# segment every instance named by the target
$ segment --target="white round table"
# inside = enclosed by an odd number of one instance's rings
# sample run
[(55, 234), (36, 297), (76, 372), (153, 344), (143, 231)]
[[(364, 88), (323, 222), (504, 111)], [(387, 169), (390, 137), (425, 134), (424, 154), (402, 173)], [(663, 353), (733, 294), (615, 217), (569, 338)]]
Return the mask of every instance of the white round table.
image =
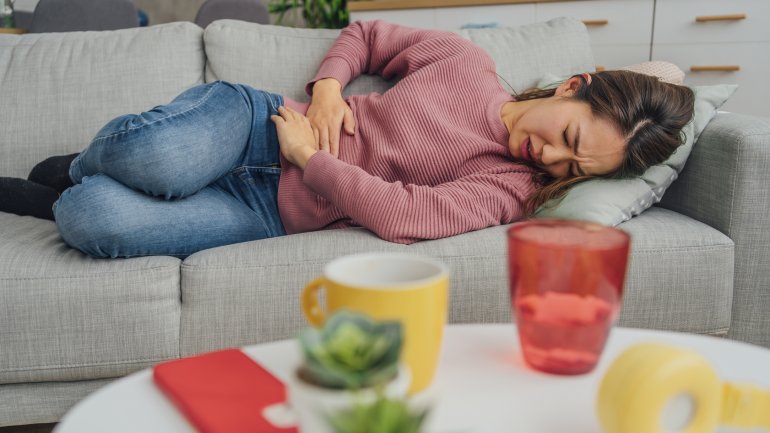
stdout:
[[(770, 390), (770, 350), (748, 344), (712, 337), (678, 333), (620, 328), (613, 329), (599, 364), (592, 373), (580, 376), (557, 376), (537, 372), (525, 366), (521, 356), (515, 326), (504, 325), (450, 325), (446, 329), (443, 351), (437, 375), (432, 386), (416, 398), (430, 398), (435, 403), (424, 430), (430, 433), (480, 432), (565, 433), (601, 433), (595, 414), (595, 401), (598, 385), (606, 370), (619, 353), (632, 344), (651, 341), (672, 344), (698, 352), (710, 361), (723, 381), (748, 382)], [(69, 411), (55, 429), (54, 433), (195, 433), (197, 432), (153, 384), (151, 370), (147, 369), (118, 380), (91, 394)], [(300, 360), (299, 346), (294, 339), (246, 347), (242, 350), (284, 381)], [(732, 432), (737, 430), (722, 428), (717, 432)]]

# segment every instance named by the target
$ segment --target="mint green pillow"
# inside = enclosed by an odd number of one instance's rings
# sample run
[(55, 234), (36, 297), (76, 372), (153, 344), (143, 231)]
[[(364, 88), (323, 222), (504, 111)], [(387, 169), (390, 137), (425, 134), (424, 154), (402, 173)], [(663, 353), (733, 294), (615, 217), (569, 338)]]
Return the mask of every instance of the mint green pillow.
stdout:
[[(703, 130), (719, 109), (736, 89), (737, 85), (692, 86), (695, 95), (694, 118), (683, 130), (686, 140), (668, 160), (661, 164), (651, 167), (640, 177), (620, 180), (592, 179), (574, 186), (561, 201), (553, 200), (540, 207), (535, 213), (536, 217), (560, 218), (585, 220), (612, 226), (622, 223), (641, 213), (655, 203), (659, 202), (666, 190), (678, 176), (685, 164), (694, 144)], [(546, 77), (545, 83), (554, 83), (553, 77)]]

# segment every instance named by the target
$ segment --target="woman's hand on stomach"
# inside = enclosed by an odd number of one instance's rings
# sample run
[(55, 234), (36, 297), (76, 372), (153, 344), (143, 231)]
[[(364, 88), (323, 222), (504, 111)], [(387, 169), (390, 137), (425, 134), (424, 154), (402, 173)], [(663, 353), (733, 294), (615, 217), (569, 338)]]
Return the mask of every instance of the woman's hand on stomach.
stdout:
[(317, 81), (313, 86), (313, 96), (307, 111), (307, 116), (313, 129), (317, 135), (320, 149), (329, 151), (335, 158), (339, 155), (340, 132), (343, 128), (348, 135), (354, 135), (355, 129), (355, 119), (352, 111), (342, 96), (340, 83), (335, 78), (327, 78)]

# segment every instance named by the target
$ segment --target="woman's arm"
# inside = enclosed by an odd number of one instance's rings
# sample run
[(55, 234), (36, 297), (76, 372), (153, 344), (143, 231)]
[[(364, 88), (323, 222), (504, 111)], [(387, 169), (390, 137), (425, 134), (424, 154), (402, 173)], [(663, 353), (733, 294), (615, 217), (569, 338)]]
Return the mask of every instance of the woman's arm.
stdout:
[[(312, 97), (307, 116), (318, 136), (320, 148), (329, 151), (335, 158), (339, 152), (339, 138), (344, 125), (344, 132), (352, 136), (355, 132), (355, 120), (352, 112), (342, 96), (342, 89), (353, 79), (363, 73), (378, 74), (387, 79), (397, 76), (403, 77), (429, 63), (446, 58), (467, 47), (469, 43), (458, 36), (448, 32), (420, 29), (396, 25), (381, 21), (358, 21), (343, 29), (323, 60), (317, 74), (306, 86), (306, 91)], [(431, 46), (428, 41), (447, 37), (456, 43), (443, 44), (441, 49)]]
[(522, 167), (521, 172), (494, 173), (473, 175), (433, 187), (390, 182), (369, 174), (359, 168), (338, 160), (323, 152), (318, 152), (309, 159), (302, 178), (306, 186), (334, 204), (356, 223), (374, 232), (381, 238), (392, 242), (408, 244), (421, 240), (442, 238), (518, 220), (525, 216), (525, 200), (535, 189), (531, 170)]
[(434, 39), (445, 38), (457, 41), (455, 52), (471, 45), (469, 42), (450, 32), (406, 27), (378, 20), (376, 21), (357, 21), (343, 29), (324, 58), (316, 75), (306, 86), (306, 92), (312, 96), (315, 82), (324, 78), (334, 78), (340, 83), (342, 90), (353, 79), (363, 73), (380, 75), (387, 80), (397, 76), (402, 77), (427, 64), (443, 59), (452, 54), (446, 48), (436, 49), (426, 42)]

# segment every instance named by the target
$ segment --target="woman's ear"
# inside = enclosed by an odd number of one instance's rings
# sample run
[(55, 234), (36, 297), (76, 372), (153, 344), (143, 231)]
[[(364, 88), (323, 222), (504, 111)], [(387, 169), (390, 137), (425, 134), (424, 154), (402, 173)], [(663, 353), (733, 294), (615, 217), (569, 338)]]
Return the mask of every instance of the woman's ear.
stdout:
[(556, 96), (560, 96), (569, 97), (573, 96), (579, 88), (580, 89), (582, 85), (590, 85), (592, 80), (591, 74), (587, 73), (582, 74), (573, 76), (565, 81), (556, 89), (555, 94)]

